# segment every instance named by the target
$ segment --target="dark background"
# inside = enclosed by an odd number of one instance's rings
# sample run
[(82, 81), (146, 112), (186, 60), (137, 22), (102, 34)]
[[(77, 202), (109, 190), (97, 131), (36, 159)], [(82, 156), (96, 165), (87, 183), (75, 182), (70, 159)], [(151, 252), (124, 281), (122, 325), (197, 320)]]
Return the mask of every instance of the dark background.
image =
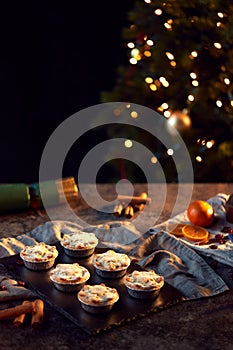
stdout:
[[(0, 116), (1, 120), (0, 145), (0, 183), (21, 182), (28, 183), (38, 181), (38, 172), (41, 155), (48, 139), (56, 127), (66, 118), (84, 108), (100, 103), (100, 95), (103, 90), (111, 90), (115, 83), (117, 66), (127, 61), (126, 49), (122, 39), (122, 28), (127, 25), (128, 11), (132, 8), (133, 0), (121, 0), (114, 4), (110, 1), (67, 1), (39, 1), (10, 1), (0, 7), (0, 41), (1, 45), (0, 66)], [(72, 169), (66, 168), (64, 176), (72, 176)], [(89, 141), (87, 135), (80, 157)]]

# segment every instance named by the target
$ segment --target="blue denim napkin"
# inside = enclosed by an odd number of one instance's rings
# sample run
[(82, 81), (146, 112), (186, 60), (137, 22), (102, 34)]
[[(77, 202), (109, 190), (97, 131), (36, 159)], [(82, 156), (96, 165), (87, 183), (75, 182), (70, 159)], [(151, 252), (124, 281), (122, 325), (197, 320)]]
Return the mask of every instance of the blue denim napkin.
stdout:
[[(220, 264), (224, 264), (228, 263), (229, 269), (233, 265), (232, 244), (230, 243), (214, 251), (207, 246), (196, 246), (190, 242), (177, 238), (166, 232), (166, 226), (168, 221), (160, 225), (153, 227), (143, 235), (134, 227), (133, 223), (127, 222), (116, 221), (98, 225), (93, 225), (86, 227), (81, 227), (79, 224), (66, 221), (52, 221), (39, 226), (26, 234), (13, 238), (6, 238), (0, 239), (0, 257), (19, 253), (25, 245), (32, 245), (42, 241), (48, 244), (52, 244), (61, 239), (64, 233), (70, 233), (78, 229), (95, 233), (99, 240), (99, 246), (111, 248), (117, 251), (127, 253), (130, 257), (138, 260), (138, 264), (145, 268), (154, 270), (159, 274), (164, 276), (166, 282), (179, 290), (187, 300), (213, 296), (228, 290), (233, 284), (225, 278), (220, 277), (221, 273), (216, 273), (207, 261), (210, 258)], [(225, 219), (224, 208), (226, 197), (220, 194), (209, 201), (216, 207), (216, 215), (219, 215), (218, 225), (225, 225)], [(186, 212), (179, 215), (171, 220), (179, 222), (187, 222)], [(218, 232), (220, 226), (212, 228), (212, 232)]]

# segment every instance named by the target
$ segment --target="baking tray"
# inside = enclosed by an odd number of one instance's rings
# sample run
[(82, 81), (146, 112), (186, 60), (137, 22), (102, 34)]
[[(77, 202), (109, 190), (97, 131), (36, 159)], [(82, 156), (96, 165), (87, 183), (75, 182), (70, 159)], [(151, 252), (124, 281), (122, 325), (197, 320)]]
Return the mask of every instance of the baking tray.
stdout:
[[(25, 282), (26, 286), (35, 292), (46, 302), (73, 322), (84, 331), (89, 334), (93, 335), (131, 321), (157, 311), (167, 308), (184, 300), (184, 298), (180, 292), (165, 282), (157, 298), (153, 300), (138, 300), (129, 296), (126, 288), (123, 283), (123, 278), (113, 279), (109, 279), (103, 278), (97, 275), (94, 268), (91, 263), (92, 257), (78, 259), (67, 256), (63, 251), (59, 243), (56, 244), (59, 254), (54, 265), (58, 263), (70, 263), (77, 262), (89, 270), (91, 276), (87, 283), (94, 284), (104, 283), (109, 286), (117, 289), (120, 296), (119, 301), (116, 303), (111, 311), (105, 314), (90, 314), (83, 310), (77, 298), (77, 292), (71, 293), (65, 293), (57, 290), (53, 284), (49, 277), (50, 270), (46, 271), (32, 271), (23, 266), (20, 254), (1, 259), (1, 261), (12, 275), (17, 279)], [(128, 269), (128, 273), (134, 269), (141, 270), (140, 266), (132, 262)], [(95, 251), (100, 254), (108, 249), (100, 248)]]

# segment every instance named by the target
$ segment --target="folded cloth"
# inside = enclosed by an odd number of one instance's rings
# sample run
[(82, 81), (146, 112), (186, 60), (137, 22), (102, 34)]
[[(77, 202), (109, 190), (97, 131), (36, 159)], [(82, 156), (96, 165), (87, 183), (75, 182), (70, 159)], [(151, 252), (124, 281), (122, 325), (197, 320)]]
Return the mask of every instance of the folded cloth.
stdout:
[[(214, 244), (216, 249), (211, 248), (212, 244), (210, 243), (198, 245), (193, 242), (182, 237), (178, 237), (177, 239), (197, 252), (205, 258), (211, 258), (216, 261), (226, 265), (233, 266), (233, 241), (227, 240), (224, 244), (216, 243)], [(225, 208), (227, 199), (230, 196), (219, 192), (216, 196), (206, 200), (213, 206), (215, 214), (215, 220), (213, 224), (208, 228), (210, 235), (213, 238), (222, 231), (223, 227), (226, 226), (233, 228), (233, 224), (226, 221), (226, 210)], [(151, 228), (150, 231), (151, 234), (156, 234), (162, 230), (168, 232), (168, 227), (175, 223), (190, 224), (190, 222), (187, 217), (187, 211), (185, 211), (162, 223)]]
[(70, 233), (75, 230), (83, 228), (75, 223), (64, 221), (58, 221), (52, 222), (48, 222), (38, 226), (26, 234), (23, 234), (16, 237), (0, 238), (0, 258), (19, 253), (23, 249), (27, 246), (31, 246), (36, 244), (39, 242), (44, 242), (48, 244), (52, 244), (61, 239), (64, 233)]
[(165, 281), (177, 289), (189, 300), (204, 297), (216, 295), (229, 289), (220, 276), (193, 250), (181, 242), (171, 235), (161, 231), (145, 239), (145, 241), (131, 251), (131, 254), (139, 259), (138, 265), (152, 269), (156, 272), (156, 273), (165, 277)]
[(6, 250), (0, 250), (0, 257), (18, 253), (26, 244), (31, 245), (43, 241), (48, 244), (54, 243), (62, 238), (65, 233), (70, 233), (77, 229), (81, 229), (87, 232), (94, 232), (99, 240), (99, 246), (112, 248), (117, 251), (127, 253), (130, 257), (138, 260), (138, 264), (145, 268), (153, 269), (159, 274), (164, 276), (166, 282), (179, 290), (184, 296), (184, 298), (188, 300), (212, 296), (230, 289), (227, 285), (199, 254), (182, 242), (166, 232), (153, 227), (143, 235), (136, 229), (132, 223), (125, 221), (113, 222), (97, 225), (82, 227), (78, 224), (66, 221), (54, 221), (43, 224), (37, 227), (28, 233), (17, 237), (13, 239), (1, 239), (2, 247), (7, 244)]
[(23, 249), (27, 246), (35, 245), (39, 242), (44, 242), (47, 244), (52, 244), (62, 239), (63, 235), (71, 233), (77, 230), (82, 230), (86, 232), (93, 232), (99, 238), (99, 247), (108, 247), (114, 249), (119, 249), (130, 250), (132, 242), (135, 242), (142, 234), (137, 230), (133, 224), (127, 221), (125, 222), (118, 222), (114, 221), (103, 224), (83, 227), (76, 223), (57, 220), (59, 221), (48, 222), (35, 228), (26, 234), (20, 235), (14, 238), (0, 238), (0, 258), (19, 253)]
[(18, 300), (25, 299), (34, 298), (37, 296), (31, 290), (26, 288), (22, 285), (19, 284), (16, 280), (12, 279), (10, 275), (9, 276), (6, 269), (1, 263), (0, 265), (0, 302), (4, 302), (14, 300)]

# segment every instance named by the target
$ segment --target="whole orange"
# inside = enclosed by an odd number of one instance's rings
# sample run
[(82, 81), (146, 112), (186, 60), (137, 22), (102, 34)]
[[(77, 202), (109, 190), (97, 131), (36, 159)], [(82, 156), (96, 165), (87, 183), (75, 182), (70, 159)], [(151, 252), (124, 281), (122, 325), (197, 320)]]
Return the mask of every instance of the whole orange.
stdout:
[(204, 227), (210, 226), (213, 223), (214, 219), (214, 210), (212, 206), (212, 205), (205, 201), (201, 200), (197, 200), (197, 201), (192, 202), (189, 206), (187, 210), (187, 216), (189, 220), (192, 224)]

